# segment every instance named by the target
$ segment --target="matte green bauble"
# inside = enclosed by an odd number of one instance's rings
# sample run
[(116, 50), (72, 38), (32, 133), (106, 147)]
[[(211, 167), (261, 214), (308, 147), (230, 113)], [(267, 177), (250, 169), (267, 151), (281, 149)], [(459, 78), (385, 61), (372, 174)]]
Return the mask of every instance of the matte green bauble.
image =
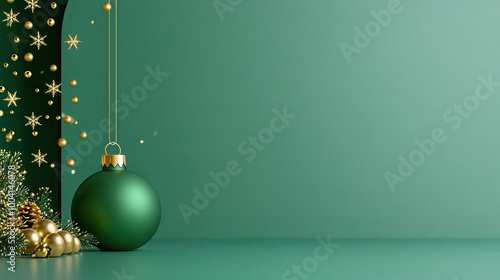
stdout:
[(159, 199), (153, 187), (141, 176), (133, 172), (126, 170), (126, 156), (121, 155), (104, 155), (102, 161), (102, 170), (88, 178), (80, 185), (73, 199), (71, 212), (73, 220), (84, 230), (96, 236), (99, 242), (98, 248), (107, 251), (125, 251), (134, 250), (146, 244), (154, 235), (159, 225), (161, 217), (161, 208)]

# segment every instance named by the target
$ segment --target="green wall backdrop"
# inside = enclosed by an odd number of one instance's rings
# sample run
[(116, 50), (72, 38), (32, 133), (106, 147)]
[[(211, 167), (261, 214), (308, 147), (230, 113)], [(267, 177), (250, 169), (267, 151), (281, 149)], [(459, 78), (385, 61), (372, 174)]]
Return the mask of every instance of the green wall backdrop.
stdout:
[[(129, 169), (140, 173), (154, 185), (162, 201), (163, 219), (156, 237), (314, 237), (331, 235), (335, 237), (500, 237), (500, 175), (500, 95), (500, 30), (500, 3), (496, 1), (325, 1), (249, 1), (245, 0), (161, 1), (146, 0), (119, 2), (119, 142), (128, 158)], [(63, 50), (63, 111), (79, 121), (79, 125), (63, 125), (63, 134), (70, 144), (63, 150), (63, 161), (73, 157), (77, 162), (74, 176), (66, 169), (63, 174), (63, 210), (67, 219), (74, 192), (82, 181), (100, 168), (100, 157), (108, 137), (99, 124), (107, 118), (107, 15), (96, 1), (70, 0), (64, 20), (63, 37), (78, 35), (80, 49)], [(226, 170), (228, 163), (233, 171), (229, 184), (216, 194), (210, 173)], [(193, 205), (194, 189), (203, 191), (206, 184), (213, 195), (207, 205)], [(188, 225), (178, 207), (207, 206), (190, 216)], [(284, 126), (274, 117), (285, 109), (295, 117)], [(83, 129), (90, 135), (85, 141), (78, 137)], [(71, 96), (79, 96), (79, 104), (70, 103)], [(68, 84), (73, 78), (79, 85), (71, 89)], [(253, 146), (248, 137), (257, 137), (258, 144)], [(165, 74), (152, 76), (158, 70)]]

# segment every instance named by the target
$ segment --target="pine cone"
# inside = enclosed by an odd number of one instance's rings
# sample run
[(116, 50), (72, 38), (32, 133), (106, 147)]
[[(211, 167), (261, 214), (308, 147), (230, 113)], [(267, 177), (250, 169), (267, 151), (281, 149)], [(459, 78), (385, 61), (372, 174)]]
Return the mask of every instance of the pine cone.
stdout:
[(42, 213), (39, 207), (34, 203), (27, 201), (25, 202), (20, 204), (18, 208), (19, 212), (18, 216), (21, 219), (23, 228), (31, 228), (33, 225), (37, 220), (42, 218)]

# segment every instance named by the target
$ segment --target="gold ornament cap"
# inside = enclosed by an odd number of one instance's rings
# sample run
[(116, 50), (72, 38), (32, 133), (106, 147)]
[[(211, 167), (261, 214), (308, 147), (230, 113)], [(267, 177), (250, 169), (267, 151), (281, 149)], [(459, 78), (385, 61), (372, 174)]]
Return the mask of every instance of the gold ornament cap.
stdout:
[[(118, 167), (125, 168), (126, 166), (126, 156), (121, 154), (121, 148), (118, 144), (114, 142), (111, 142), (106, 145), (105, 150), (105, 155), (102, 156), (101, 167)], [(114, 154), (107, 154), (107, 147), (111, 145), (118, 146), (119, 150), (119, 154), (118, 155)]]

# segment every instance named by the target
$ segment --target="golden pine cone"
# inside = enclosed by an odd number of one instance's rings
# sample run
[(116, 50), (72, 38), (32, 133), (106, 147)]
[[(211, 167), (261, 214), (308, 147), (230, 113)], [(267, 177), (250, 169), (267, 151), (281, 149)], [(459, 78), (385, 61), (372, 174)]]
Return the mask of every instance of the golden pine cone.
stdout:
[(31, 228), (33, 225), (37, 220), (42, 218), (42, 213), (39, 207), (34, 203), (27, 201), (25, 202), (20, 204), (18, 208), (19, 211), (18, 216), (21, 220), (23, 224), (22, 227), (25, 228)]

